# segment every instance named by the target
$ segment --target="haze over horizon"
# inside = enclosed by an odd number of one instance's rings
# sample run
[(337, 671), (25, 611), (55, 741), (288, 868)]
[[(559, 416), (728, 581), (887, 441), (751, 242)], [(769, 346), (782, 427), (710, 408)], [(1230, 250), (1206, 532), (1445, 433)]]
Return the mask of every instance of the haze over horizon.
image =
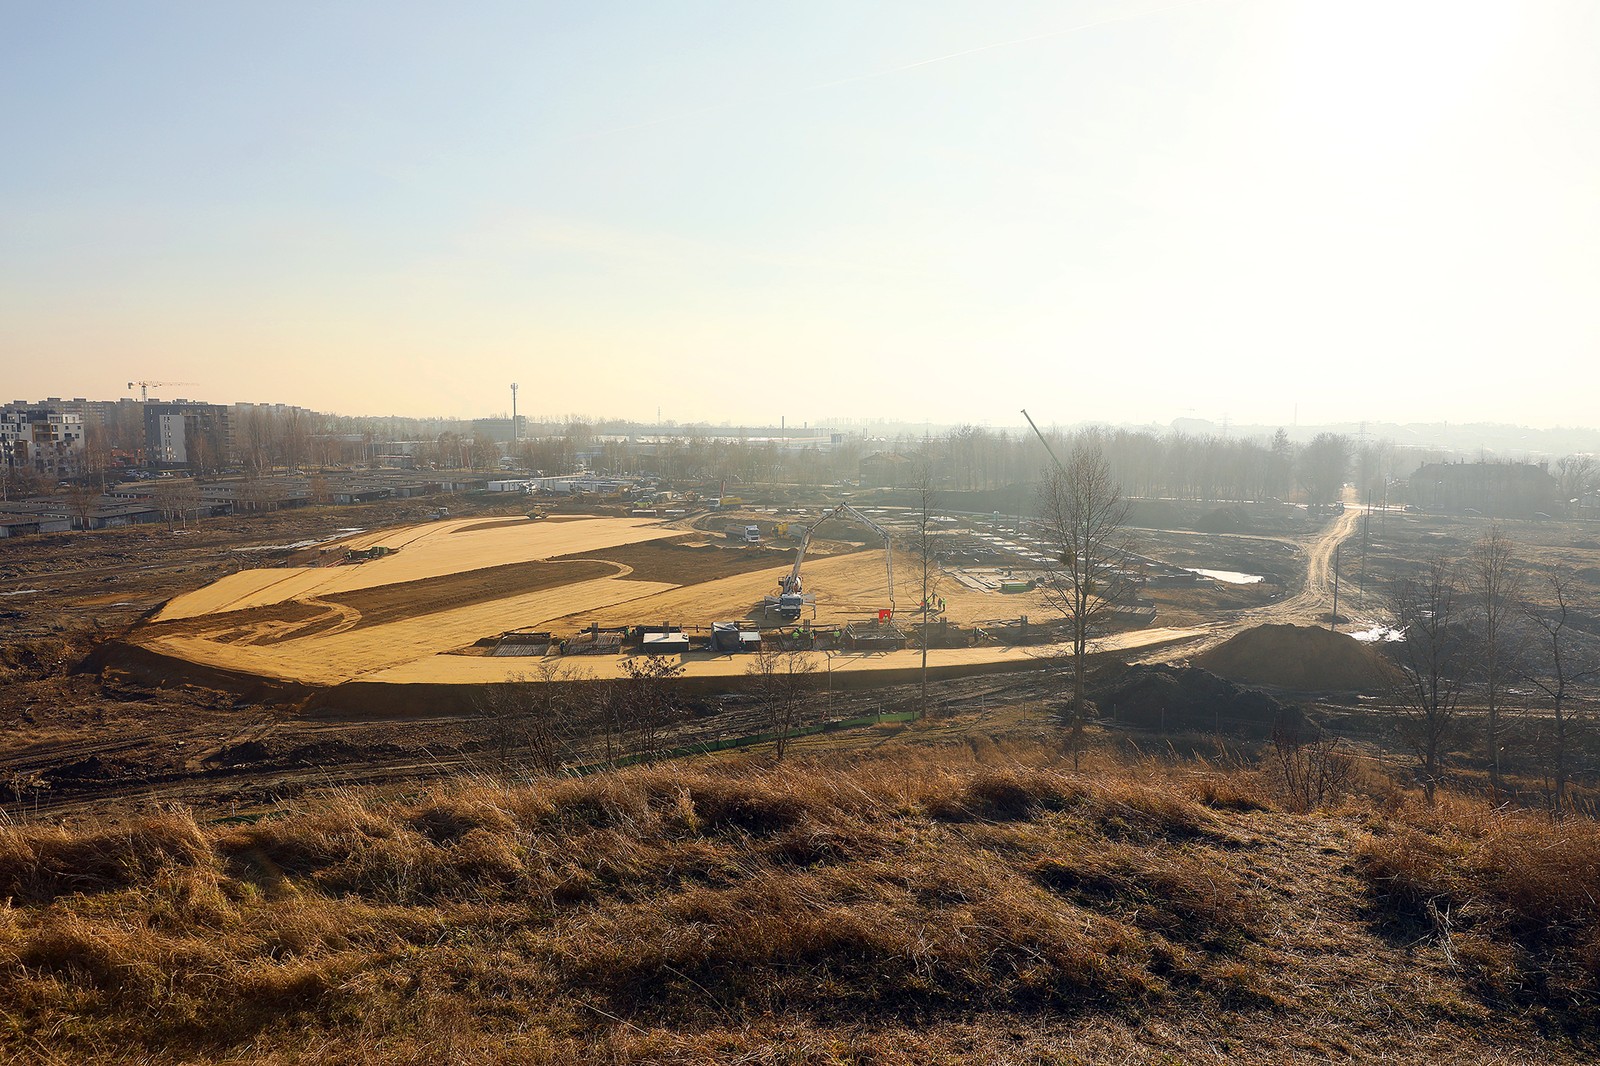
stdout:
[(816, 422), (836, 417), (1015, 425), (1025, 405), (1043, 422), (1298, 424), (1368, 421), (1593, 426), (1600, 345), (1600, 3), (1222, 1), (978, 4), (485, 3), (447, 10), (417, 3), (0, 5), (0, 119), (12, 150), (0, 176), (0, 389), (9, 397), (126, 395), (132, 378), (195, 382), (162, 396), (291, 403), (345, 414), (482, 415), (507, 410), (514, 380), (523, 414), (593, 411), (638, 420)]

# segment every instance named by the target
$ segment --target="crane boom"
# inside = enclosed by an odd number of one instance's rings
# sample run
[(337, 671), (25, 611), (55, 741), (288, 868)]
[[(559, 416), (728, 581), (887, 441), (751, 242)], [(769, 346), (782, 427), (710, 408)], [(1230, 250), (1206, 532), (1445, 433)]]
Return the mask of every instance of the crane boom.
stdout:
[(1021, 412), (1039, 439), (1054, 463), (1058, 471), (1065, 474), (1065, 469), (1048, 441), (1031, 418), (1025, 408)]
[(791, 572), (784, 578), (776, 604), (780, 616), (791, 620), (798, 618), (804, 604), (801, 576), (802, 565), (815, 531), (825, 523), (842, 515), (848, 515), (869, 528), (883, 538), (885, 552), (890, 610), (895, 608), (891, 541), (889, 532), (872, 519), (848, 503), (841, 503), (804, 531)]
[(164, 381), (129, 381), (126, 386), (130, 391), (137, 385), (140, 389), (140, 398), (142, 402), (148, 400), (148, 388), (173, 385), (186, 385), (197, 384), (192, 382)]

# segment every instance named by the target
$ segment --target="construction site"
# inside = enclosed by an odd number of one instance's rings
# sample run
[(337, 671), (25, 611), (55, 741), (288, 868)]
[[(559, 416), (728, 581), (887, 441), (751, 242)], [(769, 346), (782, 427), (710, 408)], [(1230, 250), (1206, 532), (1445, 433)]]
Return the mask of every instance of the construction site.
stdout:
[[(129, 635), (127, 643), (181, 663), (327, 691), (321, 698), (350, 707), (353, 693), (391, 710), (416, 705), (406, 686), (421, 686), (430, 707), (445, 699), (433, 686), (481, 686), (527, 672), (537, 660), (580, 657), (586, 674), (619, 677), (631, 655), (672, 656), (686, 678), (725, 678), (748, 671), (743, 655), (766, 647), (814, 654), (843, 685), (854, 675), (920, 672), (924, 642), (934, 677), (1036, 664), (1052, 643), (1052, 613), (1034, 586), (1045, 561), (1034, 544), (953, 520), (940, 525), (940, 555), (968, 563), (933, 572), (924, 611), (919, 557), (907, 549), (915, 516), (881, 509), (872, 515), (845, 504), (777, 517), (751, 511), (706, 511), (674, 520), (573, 514), (443, 519), (297, 547), (271, 565), (245, 568), (170, 601)], [(1194, 630), (1156, 628), (1154, 607), (1127, 607), (1113, 645), (1127, 649), (1192, 637)]]
[[(595, 690), (574, 702), (560, 758), (571, 767), (609, 758), (592, 705), (606, 688), (658, 670), (679, 693), (679, 716), (651, 751), (697, 751), (762, 740), (771, 726), (756, 694), (774, 651), (807, 687), (803, 719), (830, 744), (881, 742), (884, 726), (916, 717), (918, 734), (1001, 728), (1051, 736), (1048, 714), (1062, 703), (1070, 630), (1047, 589), (1056, 550), (1036, 518), (953, 506), (922, 512), (894, 490), (747, 488), (738, 500), (712, 482), (694, 498), (639, 485), (531, 494), (491, 489), (217, 516), (183, 529), (142, 526), (17, 540), (0, 567), (0, 612), (10, 633), (0, 665), (7, 808), (67, 811), (109, 800), (267, 808), (283, 796), (332, 784), (413, 780), (482, 767), (498, 744), (484, 717), (497, 689), (547, 681)], [(1127, 580), (1088, 651), (1095, 666), (1090, 695), (1110, 724), (1261, 737), (1283, 706), (1304, 705), (1362, 731), (1378, 728), (1366, 705), (1388, 687), (1370, 642), (1387, 618), (1380, 586), (1440, 542), (1464, 543), (1477, 532), (1471, 521), (1379, 508), (1319, 516), (1282, 502), (1218, 505), (1136, 500), (1128, 519), (1137, 546), (1117, 563)], [(1528, 521), (1515, 526), (1532, 558), (1560, 567), (1586, 556), (1587, 526)], [(1275, 693), (1261, 709), (1229, 684)]]

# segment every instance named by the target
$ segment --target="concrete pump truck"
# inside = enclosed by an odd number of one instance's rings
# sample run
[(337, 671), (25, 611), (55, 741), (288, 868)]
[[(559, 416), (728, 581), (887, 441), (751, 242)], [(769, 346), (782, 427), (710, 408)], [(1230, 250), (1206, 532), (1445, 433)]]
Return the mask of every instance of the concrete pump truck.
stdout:
[(765, 608), (787, 621), (799, 620), (805, 604), (814, 603), (814, 598), (803, 592), (801, 576), (802, 565), (813, 536), (817, 529), (829, 521), (842, 515), (847, 515), (869, 528), (883, 538), (888, 585), (889, 607), (892, 614), (894, 607), (894, 585), (890, 536), (887, 530), (850, 504), (840, 504), (804, 531), (791, 572), (782, 581), (780, 594), (766, 598)]

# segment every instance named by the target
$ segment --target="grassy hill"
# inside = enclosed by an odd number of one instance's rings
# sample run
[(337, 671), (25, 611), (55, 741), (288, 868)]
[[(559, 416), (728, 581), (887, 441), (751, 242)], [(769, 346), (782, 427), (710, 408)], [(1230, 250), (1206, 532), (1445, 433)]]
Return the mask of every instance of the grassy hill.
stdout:
[(1260, 1063), (1348, 1061), (1589, 1062), (1600, 1052), (1595, 999), (1600, 993), (1600, 831), (1587, 820), (1561, 825), (1448, 797), (1432, 810), (1381, 781), (1325, 810), (1294, 812), (1265, 775), (1192, 761), (1091, 760), (1080, 773), (1042, 744), (977, 741), (768, 762), (697, 762), (518, 784), (468, 779), (401, 797), (341, 791), (252, 824), (202, 825), (183, 809), (122, 822), (0, 828), (0, 1058), (42, 1062), (1021, 1063)]

